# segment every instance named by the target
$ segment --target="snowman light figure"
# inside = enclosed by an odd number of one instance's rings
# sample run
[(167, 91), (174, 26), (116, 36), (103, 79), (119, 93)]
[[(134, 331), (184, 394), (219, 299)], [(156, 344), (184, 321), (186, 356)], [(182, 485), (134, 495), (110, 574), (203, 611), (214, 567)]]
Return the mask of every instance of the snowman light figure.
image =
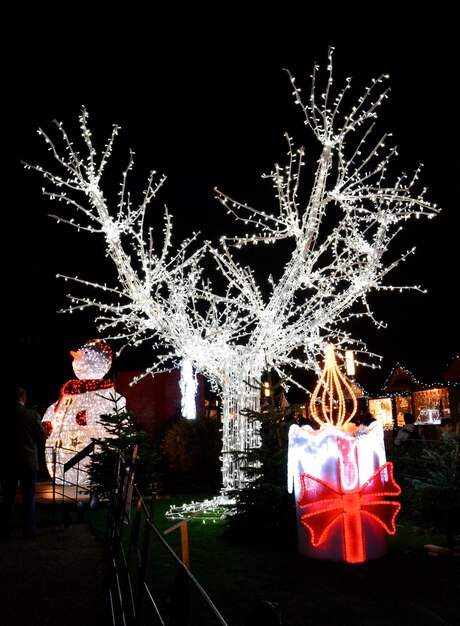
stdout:
[(68, 380), (62, 387), (59, 400), (47, 408), (42, 421), (48, 433), (46, 448), (46, 463), (50, 476), (54, 477), (56, 484), (67, 485), (88, 484), (87, 469), (91, 459), (87, 456), (71, 467), (65, 468), (65, 464), (69, 462), (96, 438), (108, 437), (108, 432), (100, 420), (101, 415), (109, 415), (118, 410), (124, 410), (126, 406), (126, 399), (116, 392), (112, 380), (104, 378), (112, 364), (112, 349), (101, 339), (92, 339), (76, 351), (69, 351), (73, 358), (72, 366), (77, 379)]

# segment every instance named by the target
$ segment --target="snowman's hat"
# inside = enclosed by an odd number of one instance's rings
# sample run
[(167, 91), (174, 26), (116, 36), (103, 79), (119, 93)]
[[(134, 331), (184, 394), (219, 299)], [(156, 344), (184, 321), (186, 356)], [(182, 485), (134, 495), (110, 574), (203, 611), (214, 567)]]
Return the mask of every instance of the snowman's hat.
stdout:
[(110, 362), (112, 358), (112, 350), (107, 343), (100, 339), (92, 339), (86, 343), (77, 351), (70, 351), (70, 353), (74, 359), (80, 360), (80, 359), (84, 358), (83, 352), (88, 350), (95, 352), (102, 356), (106, 361)]

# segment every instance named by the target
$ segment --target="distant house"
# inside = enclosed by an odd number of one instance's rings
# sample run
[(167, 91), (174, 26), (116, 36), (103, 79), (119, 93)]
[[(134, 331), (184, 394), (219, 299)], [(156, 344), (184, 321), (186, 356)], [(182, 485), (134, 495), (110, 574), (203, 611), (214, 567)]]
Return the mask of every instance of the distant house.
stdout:
[(384, 386), (382, 393), (377, 397), (369, 399), (369, 408), (375, 417), (381, 412), (381, 419), (388, 424), (392, 422), (394, 426), (400, 427), (404, 425), (404, 412), (410, 412), (414, 413), (417, 425), (429, 427), (440, 424), (442, 417), (450, 417), (456, 422), (460, 421), (460, 356), (456, 356), (452, 361), (439, 380), (426, 383), (416, 379), (414, 375), (398, 363), (391, 372)]

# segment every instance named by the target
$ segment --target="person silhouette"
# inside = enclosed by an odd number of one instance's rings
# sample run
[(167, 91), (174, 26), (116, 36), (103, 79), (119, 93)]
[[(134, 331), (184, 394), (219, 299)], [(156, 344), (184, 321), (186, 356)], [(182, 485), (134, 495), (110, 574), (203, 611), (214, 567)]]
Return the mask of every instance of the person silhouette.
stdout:
[(410, 412), (406, 412), (404, 415), (404, 420), (405, 424), (397, 433), (393, 444), (397, 447), (406, 447), (421, 438), (420, 437), (418, 430), (415, 424), (415, 418), (414, 414)]
[(2, 492), (1, 519), (0, 525), (2, 539), (8, 539), (13, 531), (14, 521), (14, 506), (18, 485), (20, 490), (22, 502), (22, 529), (24, 537), (31, 538), (37, 536), (35, 496), (37, 476), (39, 468), (39, 448), (45, 444), (46, 438), (46, 431), (41, 422), (41, 418), (38, 412), (25, 406), (26, 398), (26, 391), (21, 387), (15, 387), (13, 403), (6, 411), (2, 412), (0, 446), (0, 477)]
[(455, 425), (454, 421), (450, 418), (446, 417), (441, 419), (441, 435), (440, 437), (442, 442), (455, 442)]

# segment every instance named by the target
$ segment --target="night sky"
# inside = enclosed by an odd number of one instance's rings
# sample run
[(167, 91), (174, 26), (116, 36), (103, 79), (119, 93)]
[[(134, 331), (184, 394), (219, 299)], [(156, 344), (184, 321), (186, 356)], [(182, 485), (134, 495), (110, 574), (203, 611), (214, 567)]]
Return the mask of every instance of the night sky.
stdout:
[[(417, 247), (416, 254), (388, 279), (392, 284), (420, 284), (429, 294), (380, 293), (373, 301), (376, 315), (388, 322), (388, 329), (375, 332), (367, 323), (357, 334), (367, 339), (370, 348), (384, 357), (381, 370), (363, 381), (375, 386), (384, 381), (391, 368), (398, 362), (427, 382), (437, 377), (460, 351), (458, 325), (459, 215), (457, 183), (459, 168), (457, 86), (458, 52), (455, 40), (457, 19), (449, 5), (437, 2), (431, 12), (417, 6), (417, 15), (403, 16), (381, 4), (381, 13), (358, 13), (357, 9), (307, 8), (305, 2), (282, 2), (278, 13), (263, 3), (218, 2), (213, 10), (201, 3), (132, 3), (118, 13), (113, 7), (97, 17), (81, 3), (68, 2), (64, 14), (37, 7), (14, 9), (7, 28), (12, 44), (3, 43), (4, 158), (3, 307), (6, 382), (20, 384), (28, 388), (30, 403), (41, 409), (57, 399), (61, 385), (73, 375), (70, 352), (98, 334), (90, 315), (57, 313), (67, 306), (66, 294), (73, 289), (55, 276), (58, 272), (95, 280), (105, 276), (104, 251), (96, 237), (86, 238), (48, 216), (57, 209), (41, 194), (42, 178), (22, 167), (21, 161), (42, 165), (49, 163), (45, 145), (36, 132), (39, 127), (52, 133), (54, 119), (60, 120), (75, 140), (78, 136), (78, 116), (85, 105), (95, 142), (102, 146), (115, 123), (122, 127), (115, 149), (114, 165), (106, 180), (107, 190), (116, 190), (130, 147), (135, 153), (134, 191), (140, 192), (151, 168), (168, 177), (153, 211), (169, 206), (178, 240), (196, 229), (209, 239), (225, 221), (224, 209), (215, 198), (214, 187), (247, 204), (263, 204), (272, 187), (260, 177), (278, 163), (285, 163), (286, 145), (283, 136), (286, 131), (317, 158), (317, 147), (303, 127), (302, 112), (294, 104), (286, 67), (306, 91), (314, 62), (326, 67), (328, 46), (334, 46), (335, 84), (353, 76), (353, 94), (359, 96), (370, 79), (389, 73), (390, 96), (378, 115), (379, 135), (390, 131), (398, 148), (397, 171), (410, 173), (423, 163), (421, 183), (429, 189), (425, 197), (443, 209), (434, 221), (409, 222), (396, 246)], [(114, 362), (114, 370), (143, 368), (149, 364), (149, 348), (129, 351)]]

